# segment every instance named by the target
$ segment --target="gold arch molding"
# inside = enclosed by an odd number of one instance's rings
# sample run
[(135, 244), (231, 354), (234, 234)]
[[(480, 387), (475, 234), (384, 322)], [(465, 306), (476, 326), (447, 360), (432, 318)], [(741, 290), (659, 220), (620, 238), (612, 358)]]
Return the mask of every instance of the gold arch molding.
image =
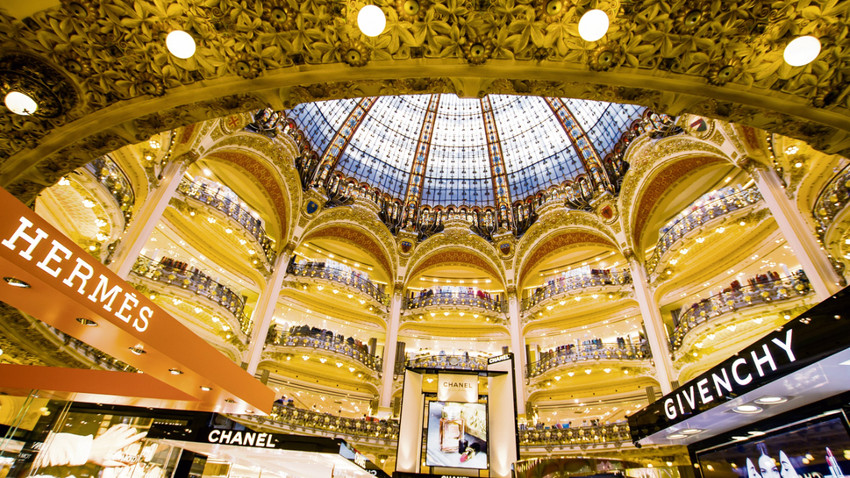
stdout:
[(441, 248), (441, 249), (425, 257), (416, 265), (408, 276), (408, 281), (416, 277), (425, 271), (436, 267), (454, 265), (462, 265), (478, 269), (490, 275), (500, 282), (502, 281), (502, 276), (486, 259), (476, 252), (462, 248)]
[[(281, 109), (301, 102), (370, 95), (448, 92), (471, 98), (490, 93), (557, 96), (640, 104), (674, 116), (687, 112), (744, 124), (808, 141), (818, 150), (850, 155), (850, 95), (841, 95), (847, 80), (843, 71), (833, 66), (850, 59), (846, 48), (848, 7), (825, 0), (813, 0), (804, 10), (791, 1), (780, 7), (767, 0), (731, 0), (714, 10), (710, 3), (656, 2), (609, 2), (602, 5), (613, 22), (606, 36), (596, 42), (584, 42), (574, 31), (579, 18), (590, 7), (563, 2), (559, 9), (548, 9), (543, 1), (520, 5), (508, 0), (412, 2), (417, 8), (406, 11), (400, 2), (377, 1), (389, 18), (384, 34), (374, 39), (363, 36), (355, 27), (356, 5), (319, 0), (300, 4), (261, 2), (178, 0), (163, 10), (155, 0), (119, 3), (94, 0), (81, 3), (69, 1), (29, 16), (26, 23), (0, 11), (0, 41), (7, 55), (30, 58), (46, 71), (59, 71), (62, 91), (72, 88), (80, 94), (49, 117), (0, 115), (0, 183), (26, 201), (62, 175), (101, 154), (167, 129), (265, 106)], [(817, 61), (794, 69), (781, 61), (782, 48), (799, 34), (816, 34), (824, 44)], [(189, 29), (198, 40), (198, 53), (186, 61), (168, 55), (163, 42), (168, 30)]]
[(528, 271), (533, 270), (534, 266), (550, 255), (558, 253), (571, 248), (589, 245), (596, 245), (608, 247), (614, 250), (619, 250), (615, 244), (610, 240), (597, 233), (584, 230), (573, 230), (571, 231), (565, 231), (552, 235), (548, 237), (533, 248), (519, 271), (517, 284), (522, 284)]
[(394, 277), (393, 272), (388, 255), (371, 235), (354, 225), (333, 224), (313, 230), (303, 238), (301, 243), (321, 238), (327, 238), (348, 243), (365, 251), (373, 257), (390, 278)]

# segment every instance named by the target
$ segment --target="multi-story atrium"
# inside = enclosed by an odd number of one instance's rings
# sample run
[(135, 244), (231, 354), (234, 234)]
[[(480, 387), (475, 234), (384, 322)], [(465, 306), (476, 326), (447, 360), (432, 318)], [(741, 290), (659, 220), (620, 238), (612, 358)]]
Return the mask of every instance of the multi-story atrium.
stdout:
[[(728, 12), (670, 4), (663, 20), (648, 4), (610, 5), (610, 41), (595, 44), (554, 26), (576, 21), (587, 5), (486, 2), (377, 2), (390, 18), (382, 36), (372, 39), (355, 33), (353, 2), (259, 2), (256, 7), (236, 1), (115, 4), (65, 1), (41, 10), (21, 4), (0, 13), (3, 45), (0, 94), (21, 88), (36, 99), (38, 109), (0, 115), (0, 184), (69, 239), (275, 394), (270, 415), (242, 409), (230, 418), (267, 432), (343, 438), (390, 474), (394, 471), (405, 368), (486, 371), (489, 358), (513, 353), (520, 458), (618, 457), (643, 470), (691, 466), (684, 446), (636, 447), (625, 419), (842, 289), (850, 251), (847, 102), (824, 51), (810, 67), (778, 66), (786, 39), (846, 20), (846, 6), (817, 6), (817, 16), (759, 5), (765, 15), (746, 12), (743, 3)], [(0, 364), (149, 373), (129, 360), (61, 330), (19, 307), (4, 303), (0, 332)], [(185, 20), (198, 45), (196, 55), (184, 60), (157, 43)], [(11, 426), (18, 399), (1, 396), (0, 424)], [(750, 49), (746, 52), (700, 53), (714, 39)], [(844, 28), (822, 47), (838, 59)], [(662, 46), (648, 59), (642, 41)], [(675, 23), (663, 31), (651, 22)]]

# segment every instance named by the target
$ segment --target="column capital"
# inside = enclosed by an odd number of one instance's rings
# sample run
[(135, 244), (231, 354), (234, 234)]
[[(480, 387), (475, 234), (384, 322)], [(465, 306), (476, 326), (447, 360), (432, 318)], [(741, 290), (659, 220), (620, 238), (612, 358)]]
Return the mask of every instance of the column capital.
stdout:
[(402, 281), (395, 281), (393, 285), (393, 293), (399, 293), (399, 294), (403, 293), (404, 285)]
[(506, 287), (506, 293), (509, 298), (511, 297), (515, 297), (517, 295), (517, 291), (516, 286), (512, 285)]

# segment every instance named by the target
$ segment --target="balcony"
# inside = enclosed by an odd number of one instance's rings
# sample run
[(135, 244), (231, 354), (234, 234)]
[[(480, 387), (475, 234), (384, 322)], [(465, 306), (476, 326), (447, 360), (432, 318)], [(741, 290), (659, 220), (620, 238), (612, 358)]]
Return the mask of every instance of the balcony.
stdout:
[[(316, 335), (304, 335), (285, 332), (276, 327), (269, 335), (266, 342), (270, 346), (284, 348), (307, 348), (317, 350), (321, 350), (351, 358), (374, 372), (381, 372), (382, 359), (367, 351), (366, 347), (359, 347), (354, 343), (345, 342), (340, 335), (335, 336), (331, 333), (320, 333)], [(293, 355), (299, 351), (292, 351)]]
[(846, 166), (828, 182), (816, 200), (814, 206), (813, 215), (820, 226), (818, 232), (822, 240), (826, 232), (833, 223), (835, 219), (844, 209), (850, 199), (850, 165)]
[(522, 312), (533, 312), (533, 309), (559, 299), (579, 293), (622, 291), (626, 286), (632, 283), (632, 279), (628, 270), (614, 271), (607, 271), (601, 270), (589, 274), (567, 277), (561, 277), (550, 280), (542, 286), (536, 289), (533, 294), (522, 299)]
[(719, 293), (692, 305), (689, 309), (680, 316), (679, 322), (671, 336), (670, 350), (675, 351), (679, 349), (688, 333), (700, 326), (711, 322), (730, 313), (751, 307), (798, 298), (806, 295), (812, 292), (811, 286), (801, 270), (797, 275), (780, 278), (772, 281), (761, 283), (752, 283), (746, 286)]
[(262, 250), (269, 265), (274, 264), (277, 254), (274, 249), (275, 244), (274, 240), (267, 236), (260, 220), (255, 212), (243, 207), (229, 196), (224, 194), (220, 190), (201, 183), (184, 179), (178, 186), (178, 191), (188, 198), (195, 199), (220, 212), (238, 224), (251, 236), (256, 240)]
[(480, 356), (476, 357), (472, 357), (466, 355), (421, 355), (417, 356), (409, 355), (406, 361), (406, 366), (414, 368), (429, 368), (449, 370), (486, 371), (488, 366), (487, 357)]
[(137, 369), (63, 332), (47, 324), (42, 324), (61, 340), (65, 346), (72, 348), (79, 354), (90, 360), (97, 366), (107, 370), (133, 372), (137, 372)]
[(175, 286), (205, 298), (228, 311), (237, 322), (240, 330), (246, 334), (250, 333), (252, 321), (245, 313), (245, 298), (219, 283), (201, 271), (195, 268), (167, 264), (144, 256), (139, 256), (132, 269), (133, 274), (164, 284)]
[(716, 199), (696, 207), (688, 214), (662, 229), (663, 232), (657, 243), (653, 254), (647, 262), (646, 267), (648, 271), (656, 271), (665, 254), (677, 243), (688, 236), (690, 232), (700, 229), (712, 221), (725, 216), (733, 212), (747, 208), (761, 201), (762, 197), (756, 187), (753, 187)]
[(651, 354), (647, 346), (634, 346), (630, 345), (622, 346), (615, 344), (604, 344), (600, 347), (592, 346), (582, 346), (578, 349), (574, 348), (568, 351), (553, 352), (552, 354), (528, 365), (527, 378), (531, 379), (542, 375), (547, 372), (561, 367), (580, 364), (585, 365), (590, 361), (597, 362), (607, 360), (615, 361), (628, 360), (647, 360), (651, 358)]
[(114, 199), (124, 218), (124, 225), (128, 224), (132, 215), (131, 209), (135, 202), (135, 197), (133, 189), (129, 180), (124, 172), (112, 159), (107, 156), (102, 156), (84, 165), (84, 169), (90, 173), (96, 180), (106, 188)]
[(449, 307), (474, 311), (503, 313), (507, 310), (505, 301), (500, 296), (492, 297), (488, 297), (484, 294), (453, 292), (439, 292), (428, 295), (427, 293), (416, 296), (406, 298), (406, 309), (410, 310), (423, 309), (426, 311), (432, 308), (442, 308)]
[(287, 431), (301, 433), (305, 432), (323, 436), (327, 435), (348, 437), (360, 442), (366, 439), (375, 439), (387, 441), (396, 441), (398, 437), (398, 422), (394, 420), (384, 421), (348, 418), (291, 407), (275, 405), (269, 416), (265, 417), (241, 415), (235, 418), (242, 420), (249, 420), (266, 426), (279, 427)]
[(364, 274), (359, 273), (355, 271), (350, 271), (329, 266), (323, 263), (311, 262), (289, 264), (288, 273), (298, 277), (311, 278), (330, 281), (355, 290), (367, 295), (383, 306), (389, 305), (389, 298), (384, 292), (383, 287), (374, 283)]
[(525, 447), (540, 446), (546, 447), (559, 446), (622, 444), (631, 442), (630, 432), (627, 423), (586, 427), (568, 428), (552, 428), (542, 429), (532, 428), (519, 431), (520, 445)]

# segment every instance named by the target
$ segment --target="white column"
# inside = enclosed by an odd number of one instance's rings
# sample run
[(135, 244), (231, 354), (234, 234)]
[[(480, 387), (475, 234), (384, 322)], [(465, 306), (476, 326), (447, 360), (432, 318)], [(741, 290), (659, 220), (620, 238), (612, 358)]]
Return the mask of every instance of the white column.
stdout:
[(286, 270), (292, 251), (285, 250), (280, 253), (274, 265), (274, 269), (258, 299), (256, 306), (252, 314), (252, 320), (253, 326), (249, 346), (247, 371), (251, 376), (255, 374), (262, 357), (267, 334), (275, 311), (275, 307), (281, 291), (283, 279), (286, 275)]
[(783, 236), (799, 261), (819, 300), (824, 300), (840, 290), (839, 278), (828, 258), (795, 203), (789, 199), (778, 175), (772, 168), (753, 168), (752, 174), (757, 186), (765, 201)]
[(158, 187), (150, 192), (140, 210), (135, 213), (131, 224), (123, 236), (109, 265), (110, 269), (123, 279), (127, 278), (138, 256), (150, 237), (154, 229), (159, 223), (170, 200), (174, 195), (183, 175), (192, 159), (192, 155), (184, 155), (166, 165), (162, 172), (162, 178)]
[(526, 412), (526, 403), (527, 399), (526, 395), (525, 384), (527, 365), (527, 360), (525, 348), (525, 344), (522, 333), (522, 328), (520, 312), (520, 303), (515, 290), (509, 290), (507, 298), (508, 302), (509, 326), (511, 341), (511, 348), (514, 354), (514, 371), (516, 388), (517, 412), (519, 416), (524, 416)]
[(671, 383), (675, 378), (672, 362), (669, 351), (669, 341), (659, 308), (654, 298), (644, 266), (635, 258), (629, 260), (635, 295), (645, 326), (646, 332), (656, 371), (656, 378), (661, 385), (662, 394), (666, 394), (672, 391)]
[(392, 406), (392, 391), (393, 387), (396, 357), (396, 352), (398, 340), (398, 332), (400, 324), (401, 307), (403, 296), (403, 289), (398, 283), (393, 291), (388, 321), (383, 355), (382, 386), (379, 405), (382, 409)]

